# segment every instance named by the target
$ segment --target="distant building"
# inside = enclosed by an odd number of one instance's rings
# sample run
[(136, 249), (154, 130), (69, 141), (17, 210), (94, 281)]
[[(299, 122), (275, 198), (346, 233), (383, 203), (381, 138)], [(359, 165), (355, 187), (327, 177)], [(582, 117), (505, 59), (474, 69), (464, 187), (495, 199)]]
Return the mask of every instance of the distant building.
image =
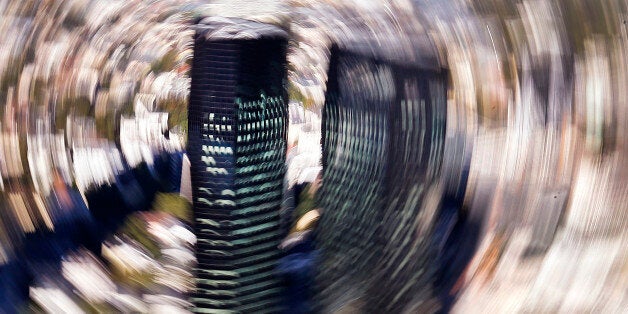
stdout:
[(282, 199), (282, 186), (285, 170), (288, 105), (284, 82), (287, 74), (286, 65), (287, 34), (275, 26), (238, 19), (206, 18), (198, 26), (195, 45), (189, 108), (189, 127), (188, 150), (191, 166), (191, 176), (197, 250), (196, 291), (191, 300), (195, 306), (194, 311), (204, 313), (223, 310), (241, 313), (278, 313), (282, 286), (275, 274), (275, 267), (281, 254), (278, 248), (282, 235), (279, 212)]
[[(410, 64), (376, 56), (371, 51), (334, 48), (331, 55), (326, 98), (322, 121), (323, 165), (322, 185), (319, 191), (319, 204), (323, 212), (318, 227), (318, 245), (321, 249), (316, 301), (319, 312), (333, 312), (348, 305), (352, 310), (380, 313), (414, 312), (411, 307), (430, 298), (432, 266), (433, 255), (429, 254), (430, 236), (429, 214), (434, 215), (435, 207), (430, 212), (427, 200), (440, 172), (445, 137), (447, 76), (445, 71), (428, 69), (419, 64)], [(356, 299), (360, 305), (352, 304)]]

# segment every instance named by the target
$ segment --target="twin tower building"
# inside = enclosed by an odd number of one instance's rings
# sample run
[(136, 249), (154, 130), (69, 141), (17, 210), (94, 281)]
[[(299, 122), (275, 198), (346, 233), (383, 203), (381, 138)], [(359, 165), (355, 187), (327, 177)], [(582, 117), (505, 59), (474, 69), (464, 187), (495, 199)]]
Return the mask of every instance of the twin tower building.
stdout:
[[(426, 70), (418, 66), (403, 65), (344, 48), (333, 48), (331, 58), (325, 106), (323, 112), (323, 184), (317, 197), (323, 213), (317, 233), (317, 245), (321, 252), (317, 273), (316, 306), (320, 312), (334, 311), (353, 298), (372, 300), (367, 305), (371, 310), (388, 312), (402, 309), (415, 298), (422, 282), (430, 279), (429, 260), (424, 250), (425, 244), (415, 227), (426, 193), (439, 174), (443, 151), (446, 113), (446, 76), (443, 71)], [(195, 271), (196, 291), (191, 297), (195, 313), (289, 313), (291, 309), (281, 308), (284, 285), (276, 275), (276, 266), (283, 253), (278, 246), (287, 233), (280, 220), (288, 127), (287, 60), (288, 33), (280, 27), (241, 19), (206, 18), (197, 25), (189, 107), (189, 135), (187, 152), (190, 158), (195, 222), (197, 267)], [(407, 278), (409, 272), (419, 277)]]

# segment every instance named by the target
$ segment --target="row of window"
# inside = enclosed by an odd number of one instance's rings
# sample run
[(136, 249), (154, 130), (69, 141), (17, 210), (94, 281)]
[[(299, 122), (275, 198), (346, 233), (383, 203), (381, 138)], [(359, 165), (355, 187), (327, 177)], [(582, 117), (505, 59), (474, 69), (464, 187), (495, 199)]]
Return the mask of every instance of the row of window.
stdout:
[(277, 117), (284, 117), (286, 113), (285, 108), (278, 108), (270, 107), (272, 108), (261, 109), (253, 111), (249, 111), (239, 110), (237, 112), (237, 117), (241, 124), (243, 122), (259, 121), (276, 118)]
[(257, 141), (253, 141), (249, 144), (240, 144), (237, 149), (238, 155), (244, 155), (244, 154), (248, 155), (257, 154), (263, 151), (274, 150), (278, 150), (285, 151), (285, 142), (282, 138), (271, 137), (267, 139), (262, 138)]
[(284, 151), (279, 149), (274, 149), (260, 152), (255, 154), (238, 156), (235, 162), (239, 165), (253, 164), (254, 163), (259, 165), (260, 163), (276, 160), (281, 160), (283, 157)]
[(276, 134), (282, 130), (284, 125), (284, 118), (275, 118), (273, 119), (268, 119), (261, 121), (246, 123), (242, 123), (237, 125), (237, 130), (239, 134), (247, 132), (262, 132), (264, 131)]
[(236, 168), (236, 175), (239, 177), (243, 177), (247, 175), (254, 174), (263, 173), (271, 171), (275, 171), (283, 169), (284, 164), (282, 160), (280, 160), (273, 162), (265, 162), (258, 165), (254, 164), (248, 166), (244, 166)]
[(259, 100), (253, 101), (243, 102), (241, 98), (236, 98), (235, 103), (240, 110), (254, 110), (272, 108), (283, 108), (285, 104), (283, 97), (279, 96), (273, 97), (268, 97), (262, 93)]

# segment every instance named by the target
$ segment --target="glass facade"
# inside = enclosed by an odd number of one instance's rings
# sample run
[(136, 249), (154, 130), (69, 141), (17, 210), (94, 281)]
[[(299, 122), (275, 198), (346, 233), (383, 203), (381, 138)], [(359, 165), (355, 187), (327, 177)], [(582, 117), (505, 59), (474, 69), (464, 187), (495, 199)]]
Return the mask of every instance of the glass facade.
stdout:
[(196, 251), (198, 262), (195, 276), (197, 289), (191, 300), (194, 305), (193, 311), (201, 313), (250, 313), (277, 312), (282, 288), (279, 279), (275, 277), (274, 270), (281, 253), (278, 248), (282, 236), (279, 212), (282, 199), (282, 185), (285, 168), (287, 121), (287, 96), (284, 84), (286, 77), (286, 38), (262, 37), (255, 39), (209, 39), (197, 33), (195, 47), (189, 108), (189, 128), (188, 153), (190, 157), (195, 230), (198, 239)]
[(323, 183), (318, 198), (324, 212), (319, 225), (317, 244), (322, 253), (317, 282), (318, 286), (317, 305), (320, 312), (332, 312), (357, 299), (361, 305), (361, 311), (377, 313), (403, 312), (411, 304), (419, 304), (422, 298), (429, 299), (433, 256), (430, 252), (429, 230), (421, 216), (428, 191), (434, 187), (440, 172), (445, 136), (447, 75), (443, 72), (427, 71), (407, 65), (398, 65), (334, 47), (331, 56), (325, 107), (323, 111)]

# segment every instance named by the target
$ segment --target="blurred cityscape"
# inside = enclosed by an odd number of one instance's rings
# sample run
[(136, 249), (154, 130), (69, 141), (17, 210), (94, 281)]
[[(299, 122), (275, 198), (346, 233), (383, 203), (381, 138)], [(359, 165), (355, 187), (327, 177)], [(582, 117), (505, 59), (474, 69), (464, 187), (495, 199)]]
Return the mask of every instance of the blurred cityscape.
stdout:
[[(0, 291), (0, 312), (99, 312), (186, 313), (194, 307), (188, 296), (195, 290), (196, 244), (188, 146), (188, 115), (196, 23), (205, 16), (234, 16), (276, 25), (288, 30), (288, 130), (282, 214), (291, 228), (290, 236), (303, 235), (296, 222), (310, 210), (330, 217), (316, 193), (323, 177), (324, 106), (329, 102), (327, 87), (331, 44), (393, 62), (448, 73), (442, 155), (435, 180), (425, 190), (411, 234), (430, 238), (443, 253), (432, 264), (444, 286), (425, 284), (426, 294), (414, 297), (401, 311), (410, 312), (508, 313), (513, 312), (589, 312), (622, 313), (628, 310), (628, 158), (628, 28), (628, 6), (624, 1), (478, 0), (432, 0), (350, 1), (300, 0), (279, 1), (121, 0), (0, 0)], [(364, 295), (355, 292), (322, 312), (370, 312)], [(373, 284), (374, 276), (358, 283)], [(395, 263), (403, 258), (382, 261)]]

